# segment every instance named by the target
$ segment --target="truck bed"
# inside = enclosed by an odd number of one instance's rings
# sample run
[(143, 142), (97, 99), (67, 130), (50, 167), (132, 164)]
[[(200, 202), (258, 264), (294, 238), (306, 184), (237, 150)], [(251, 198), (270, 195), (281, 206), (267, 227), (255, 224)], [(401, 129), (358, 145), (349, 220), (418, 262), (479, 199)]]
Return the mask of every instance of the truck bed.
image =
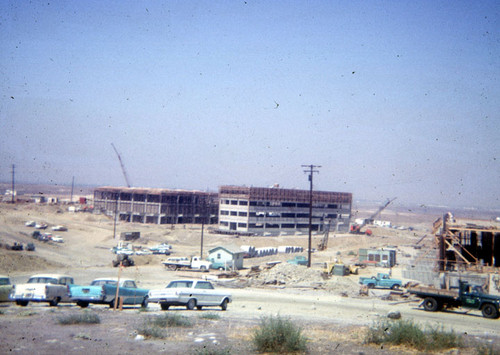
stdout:
[(420, 297), (427, 296), (438, 296), (443, 297), (458, 298), (459, 294), (458, 290), (454, 290), (438, 289), (433, 287), (415, 286), (417, 287), (413, 287), (408, 290), (411, 294), (414, 294)]

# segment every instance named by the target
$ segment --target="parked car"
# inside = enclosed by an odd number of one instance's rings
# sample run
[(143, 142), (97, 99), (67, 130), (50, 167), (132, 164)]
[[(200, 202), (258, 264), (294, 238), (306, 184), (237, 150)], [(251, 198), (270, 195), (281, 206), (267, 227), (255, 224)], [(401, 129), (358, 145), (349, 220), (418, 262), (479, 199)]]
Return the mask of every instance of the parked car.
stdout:
[(64, 242), (64, 239), (60, 236), (56, 235), (56, 236), (51, 237), (51, 239), (53, 242), (62, 243)]
[(35, 247), (34, 243), (30, 243), (32, 242), (28, 243), (27, 242), (26, 249), (28, 251), (35, 251), (36, 248)]
[(45, 229), (47, 228), (47, 224), (45, 223), (36, 223), (36, 225), (34, 227), (37, 229)]
[(74, 284), (74, 281), (72, 277), (66, 275), (52, 274), (41, 274), (30, 277), (27, 283), (23, 284), (16, 284), (10, 296), (11, 300), (15, 301), (17, 305), (26, 306), (31, 302), (48, 302), (50, 306), (56, 306), (61, 302), (70, 302), (71, 300), (69, 291), (70, 285)]
[(25, 224), (25, 226), (30, 227), (34, 227), (36, 226), (36, 222), (34, 221), (27, 221)]
[(138, 255), (151, 255), (154, 253), (151, 250), (147, 249), (143, 249), (135, 251), (135, 254)]
[(13, 285), (12, 285), (8, 276), (0, 275), (0, 302), (8, 302), (12, 300), (9, 297), (10, 294), (13, 288)]
[[(116, 300), (116, 294), (118, 282), (118, 278), (100, 278), (93, 280), (89, 286), (74, 286), (70, 288), (71, 297), (72, 301), (77, 303), (80, 307), (85, 308), (91, 303), (98, 304), (107, 304), (111, 307), (114, 307)], [(145, 300), (150, 290), (138, 288), (135, 281), (130, 279), (120, 279), (119, 283), (118, 296), (119, 298), (123, 298), (123, 305), (140, 305), (145, 307), (147, 303)]]
[(150, 251), (151, 250), (153, 254), (157, 254), (170, 255), (172, 247), (169, 244), (163, 243), (149, 248)]
[(222, 310), (226, 310), (228, 305), (232, 300), (231, 294), (224, 291), (219, 291), (215, 289), (211, 282), (203, 280), (176, 280), (169, 283), (164, 289), (150, 290), (148, 296), (146, 303), (156, 303), (160, 304), (162, 310), (168, 310), (170, 306), (185, 306), (189, 311), (196, 307), (199, 311), (205, 306), (219, 306)]
[(54, 231), (66, 231), (68, 230), (67, 227), (66, 227), (62, 225), (55, 225), (57, 226), (53, 226), (52, 229)]
[(377, 276), (367, 277), (360, 277), (359, 282), (361, 285), (365, 285), (369, 288), (376, 288), (374, 287), (384, 288), (399, 289), (402, 285), (402, 281), (398, 279), (392, 279), (390, 275), (386, 273), (378, 273)]
[(208, 271), (211, 266), (211, 261), (202, 260), (199, 256), (194, 256), (190, 258), (186, 257), (172, 257), (168, 258), (164, 261), (161, 262), (167, 269), (171, 270), (186, 269), (191, 270)]

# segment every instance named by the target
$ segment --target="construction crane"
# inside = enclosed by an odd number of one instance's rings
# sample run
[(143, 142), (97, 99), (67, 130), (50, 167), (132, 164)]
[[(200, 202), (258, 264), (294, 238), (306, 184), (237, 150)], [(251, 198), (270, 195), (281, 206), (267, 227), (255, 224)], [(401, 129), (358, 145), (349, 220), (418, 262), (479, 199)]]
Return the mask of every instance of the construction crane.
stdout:
[(377, 216), (392, 202), (397, 198), (395, 197), (396, 198), (389, 199), (381, 206), (379, 207), (377, 211), (370, 216), (370, 217), (363, 220), (362, 224), (359, 225), (355, 224), (351, 225), (350, 232), (350, 233), (359, 234), (365, 234), (370, 235), (372, 234), (371, 230), (368, 229), (366, 232), (362, 232), (361, 229), (362, 228), (368, 224), (372, 224)]
[(321, 241), (318, 245), (318, 251), (322, 251), (327, 249), (328, 245), (329, 232), (330, 230), (331, 220), (328, 220), (328, 222), (324, 223), (325, 227), (324, 233), (323, 237)]
[(123, 173), (127, 186), (128, 187), (130, 188), (131, 186), (126, 172), (125, 167), (122, 160), (120, 155), (115, 146), (112, 142), (111, 144), (117, 156)]

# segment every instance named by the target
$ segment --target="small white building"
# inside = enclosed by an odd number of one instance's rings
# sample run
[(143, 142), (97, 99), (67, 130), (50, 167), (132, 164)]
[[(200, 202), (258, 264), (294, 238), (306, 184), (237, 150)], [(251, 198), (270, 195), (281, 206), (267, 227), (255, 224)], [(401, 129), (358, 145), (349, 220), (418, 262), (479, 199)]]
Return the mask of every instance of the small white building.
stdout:
[(238, 270), (243, 268), (243, 257), (245, 252), (236, 246), (219, 246), (209, 250), (208, 260), (212, 263), (212, 268), (219, 269), (234, 269)]
[(374, 225), (382, 227), (391, 228), (391, 223), (390, 221), (380, 220), (375, 220), (374, 223)]

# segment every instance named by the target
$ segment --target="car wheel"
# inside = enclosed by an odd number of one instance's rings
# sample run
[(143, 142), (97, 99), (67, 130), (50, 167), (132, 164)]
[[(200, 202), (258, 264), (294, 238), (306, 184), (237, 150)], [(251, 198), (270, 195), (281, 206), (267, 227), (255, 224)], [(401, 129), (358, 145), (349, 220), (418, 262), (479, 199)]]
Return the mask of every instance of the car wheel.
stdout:
[(166, 311), (167, 310), (168, 310), (170, 305), (165, 303), (161, 303), (160, 305), (162, 310)]
[(193, 310), (195, 308), (196, 304), (196, 300), (192, 298), (191, 298), (186, 305), (186, 308), (189, 310)]
[(57, 306), (60, 301), (60, 299), (61, 298), (57, 297), (56, 298), (50, 301), (49, 304), (52, 308), (53, 307)]
[(429, 298), (425, 298), (423, 304), (425, 310), (427, 311), (434, 312), (438, 310), (439, 306), (439, 305), (436, 299), (432, 297), (427, 297)]
[(141, 302), (141, 307), (143, 308), (147, 308), (148, 304), (148, 298), (149, 297), (145, 296), (142, 303)]
[(397, 284), (393, 284), (395, 285), (392, 285), (391, 289), (395, 290), (399, 290), (400, 286)]
[(206, 270), (206, 266), (202, 265), (200, 268), (200, 270), (205, 271)]
[(82, 301), (77, 301), (77, 303), (76, 303), (79, 307), (84, 308), (88, 307), (89, 303), (90, 302)]
[(20, 306), (25, 307), (29, 304), (29, 301), (26, 301), (18, 300), (17, 299), (16, 304)]
[(220, 271), (224, 271), (224, 268), (223, 267), (219, 267), (218, 270)]
[(202, 310), (203, 306), (196, 306), (197, 310)]
[(370, 283), (366, 286), (370, 289), (371, 289), (375, 288), (375, 284), (371, 283)]
[(220, 306), (223, 311), (227, 310), (228, 303), (228, 299), (226, 297), (221, 304)]
[(109, 303), (109, 307), (111, 308), (114, 308), (115, 306), (115, 300), (113, 300)]
[(493, 319), (498, 318), (498, 311), (496, 307), (492, 304), (488, 303), (489, 304), (485, 304), (482, 308), (482, 313), (483, 317)]

